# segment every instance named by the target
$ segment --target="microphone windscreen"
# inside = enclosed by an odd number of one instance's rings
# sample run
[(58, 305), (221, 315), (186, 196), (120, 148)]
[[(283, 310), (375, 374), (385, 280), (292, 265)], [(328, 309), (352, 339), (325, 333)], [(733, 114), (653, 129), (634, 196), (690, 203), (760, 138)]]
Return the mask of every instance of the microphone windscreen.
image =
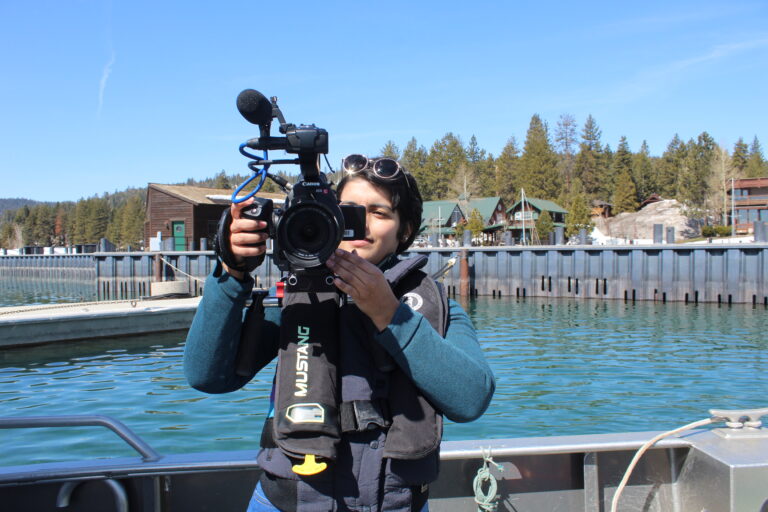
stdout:
[(252, 89), (246, 89), (239, 94), (237, 98), (237, 108), (243, 117), (252, 124), (261, 125), (269, 124), (272, 119), (272, 104), (264, 95), (257, 91)]

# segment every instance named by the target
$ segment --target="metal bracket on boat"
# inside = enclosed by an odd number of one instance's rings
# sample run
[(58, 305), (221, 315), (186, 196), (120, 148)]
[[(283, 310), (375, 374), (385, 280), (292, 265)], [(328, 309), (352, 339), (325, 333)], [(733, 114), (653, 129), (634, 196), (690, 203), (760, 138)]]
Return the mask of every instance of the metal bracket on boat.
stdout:
[[(109, 478), (102, 481), (109, 486), (115, 497), (115, 501), (118, 512), (128, 512), (128, 503), (127, 494), (124, 487), (119, 481)], [(69, 507), (71, 496), (76, 487), (85, 482), (83, 481), (68, 481), (63, 484), (58, 493), (56, 504), (56, 508), (65, 508)]]
[(730, 410), (710, 409), (710, 416), (724, 420), (727, 428), (722, 428), (714, 429), (715, 433), (726, 438), (768, 438), (768, 429), (763, 429), (761, 418), (763, 416), (768, 415), (768, 408), (760, 408), (756, 409)]

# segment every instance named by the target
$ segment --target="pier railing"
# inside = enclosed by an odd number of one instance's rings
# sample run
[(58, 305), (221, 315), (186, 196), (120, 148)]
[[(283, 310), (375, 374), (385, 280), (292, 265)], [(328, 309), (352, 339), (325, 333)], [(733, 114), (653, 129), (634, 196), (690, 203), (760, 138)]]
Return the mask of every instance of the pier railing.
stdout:
[[(472, 295), (530, 297), (602, 298), (632, 301), (650, 300), (661, 301), (768, 304), (768, 244), (708, 245), (685, 245), (663, 244), (644, 246), (559, 246), (415, 249), (409, 252), (428, 254), (429, 262), (425, 270), (430, 273), (438, 272), (451, 258), (465, 259), (465, 264), (456, 264), (444, 275), (443, 282), (451, 294), (461, 294), (463, 266), (465, 289)], [(165, 281), (186, 281), (186, 292), (195, 295), (201, 292), (204, 279), (215, 266), (215, 255), (210, 251), (169, 251), (165, 252), (122, 252), (70, 255), (0, 256), (0, 277), (93, 280), (99, 300), (135, 298), (151, 294), (151, 283)], [(269, 254), (264, 264), (255, 271), (258, 287), (270, 287), (281, 277)]]

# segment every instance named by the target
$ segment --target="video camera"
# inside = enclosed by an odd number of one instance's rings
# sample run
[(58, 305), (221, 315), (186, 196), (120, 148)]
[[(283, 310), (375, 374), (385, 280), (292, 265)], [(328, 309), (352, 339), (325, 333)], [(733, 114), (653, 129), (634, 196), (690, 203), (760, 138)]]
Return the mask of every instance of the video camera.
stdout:
[[(269, 234), (274, 242), (273, 258), (279, 269), (293, 274), (327, 272), (324, 265), (342, 240), (359, 240), (365, 237), (365, 207), (339, 204), (335, 191), (320, 168), (320, 154), (328, 154), (328, 132), (313, 125), (297, 125), (286, 123), (275, 96), (268, 100), (264, 95), (252, 89), (241, 91), (237, 99), (237, 108), (246, 120), (259, 126), (261, 136), (249, 140), (241, 146), (241, 153), (254, 160), (248, 167), (265, 166), (257, 172), (263, 173), (261, 184), (267, 176), (280, 186), (287, 194), (282, 208), (275, 208), (271, 199), (256, 197), (253, 205), (242, 211), (244, 216), (251, 219), (266, 221)], [(292, 185), (280, 177), (266, 172), (271, 164), (299, 164), (301, 175), (298, 181)], [(271, 160), (254, 156), (243, 149), (265, 150), (280, 150), (299, 156), (295, 159)], [(279, 130), (283, 137), (270, 136), (271, 123), (276, 117), (279, 123)]]

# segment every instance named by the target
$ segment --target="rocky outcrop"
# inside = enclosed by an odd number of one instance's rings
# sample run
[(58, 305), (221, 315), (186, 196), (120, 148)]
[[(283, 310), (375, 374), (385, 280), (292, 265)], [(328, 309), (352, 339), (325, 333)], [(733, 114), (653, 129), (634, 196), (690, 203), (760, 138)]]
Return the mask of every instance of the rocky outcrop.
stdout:
[(630, 213), (622, 213), (614, 217), (606, 219), (601, 217), (593, 218), (597, 229), (607, 237), (641, 240), (653, 238), (653, 224), (662, 224), (665, 230), (663, 234), (666, 238), (666, 228), (675, 227), (675, 235), (676, 239), (700, 236), (700, 224), (697, 220), (687, 217), (684, 213), (684, 206), (676, 200), (662, 200), (648, 205), (636, 212)]

